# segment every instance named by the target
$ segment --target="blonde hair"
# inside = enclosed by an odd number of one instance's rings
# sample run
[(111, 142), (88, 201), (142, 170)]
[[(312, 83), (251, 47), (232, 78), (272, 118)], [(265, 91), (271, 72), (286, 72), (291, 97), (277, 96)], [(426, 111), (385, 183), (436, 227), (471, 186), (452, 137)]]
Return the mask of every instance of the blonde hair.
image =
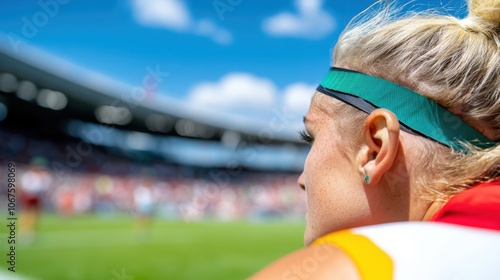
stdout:
[[(447, 15), (439, 15), (434, 12), (424, 12), (408, 14), (401, 16), (392, 8), (385, 8), (373, 15), (356, 19), (347, 27), (338, 40), (333, 56), (335, 66), (347, 68), (389, 80), (409, 88), (435, 101), (473, 126), (494, 141), (500, 141), (500, 0), (468, 0), (469, 13), (466, 18), (460, 19)], [(420, 168), (421, 175), (418, 184), (430, 194), (432, 200), (445, 199), (479, 182), (487, 181), (499, 176), (500, 154), (500, 145), (484, 150), (469, 145), (470, 153), (464, 154), (444, 147), (422, 137), (423, 156), (419, 161), (433, 172), (429, 172)]]

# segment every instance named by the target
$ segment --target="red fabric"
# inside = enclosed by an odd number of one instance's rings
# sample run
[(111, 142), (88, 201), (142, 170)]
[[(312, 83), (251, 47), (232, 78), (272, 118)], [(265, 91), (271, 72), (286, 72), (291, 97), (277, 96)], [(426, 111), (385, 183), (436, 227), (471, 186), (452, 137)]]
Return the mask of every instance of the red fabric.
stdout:
[(487, 229), (500, 230), (500, 180), (488, 183), (482, 183), (454, 196), (429, 220), (431, 221), (448, 223)]

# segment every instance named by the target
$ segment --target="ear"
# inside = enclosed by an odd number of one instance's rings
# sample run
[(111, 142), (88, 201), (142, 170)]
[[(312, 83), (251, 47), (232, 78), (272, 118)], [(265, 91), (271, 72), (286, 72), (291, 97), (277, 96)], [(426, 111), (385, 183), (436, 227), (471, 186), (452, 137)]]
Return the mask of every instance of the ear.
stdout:
[(399, 143), (400, 126), (397, 117), (391, 111), (384, 109), (376, 109), (367, 117), (362, 129), (362, 136), (363, 142), (358, 156), (359, 162), (359, 168), (362, 173), (363, 179), (365, 175), (369, 176), (369, 181), (364, 183), (368, 185), (374, 185), (378, 183), (382, 177), (393, 165), (398, 151)]

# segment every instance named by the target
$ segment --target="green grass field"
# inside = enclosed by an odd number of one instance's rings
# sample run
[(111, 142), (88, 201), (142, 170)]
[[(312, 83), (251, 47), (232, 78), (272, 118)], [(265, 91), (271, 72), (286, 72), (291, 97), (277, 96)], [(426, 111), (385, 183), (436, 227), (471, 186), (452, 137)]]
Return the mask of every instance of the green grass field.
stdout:
[(26, 276), (32, 279), (63, 280), (95, 279), (120, 280), (163, 279), (244, 279), (262, 267), (281, 256), (302, 247), (303, 223), (278, 221), (257, 223), (247, 222), (175, 222), (158, 220), (153, 223), (147, 236), (141, 236), (131, 217), (116, 217), (109, 219), (89, 216), (66, 219), (54, 216), (46, 215), (41, 219), (36, 240), (32, 245), (24, 244), (18, 235), (18, 243), (16, 255), (16, 274), (7, 271), (6, 219), (2, 219), (2, 228), (0, 232), (0, 270), (19, 276)]

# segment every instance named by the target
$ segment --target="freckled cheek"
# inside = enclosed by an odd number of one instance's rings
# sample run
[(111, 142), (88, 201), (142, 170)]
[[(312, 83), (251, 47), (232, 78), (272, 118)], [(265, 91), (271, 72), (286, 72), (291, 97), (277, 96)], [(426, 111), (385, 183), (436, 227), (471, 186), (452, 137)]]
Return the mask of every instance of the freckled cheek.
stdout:
[(318, 161), (314, 154), (310, 154), (306, 161), (306, 166), (305, 170), (304, 177), (306, 188), (307, 208), (309, 215), (315, 216), (318, 212), (319, 208), (323, 202), (321, 200), (322, 189), (324, 184), (323, 180), (325, 179), (321, 174), (320, 166), (317, 165)]
[(322, 189), (320, 185), (315, 185), (308, 189), (307, 198), (307, 229), (311, 238), (315, 239), (328, 232), (325, 230), (328, 228), (330, 221), (330, 217), (333, 212), (329, 209), (330, 203), (327, 196), (324, 194), (326, 193), (324, 189)]
[(332, 187), (334, 186), (332, 174), (333, 163), (328, 159), (328, 155), (331, 151), (327, 149), (319, 149), (317, 150), (311, 150), (306, 160), (305, 167), (305, 178), (307, 200), (308, 222), (314, 231), (321, 231), (323, 225), (328, 219), (332, 212), (332, 203), (334, 200), (334, 196)]

